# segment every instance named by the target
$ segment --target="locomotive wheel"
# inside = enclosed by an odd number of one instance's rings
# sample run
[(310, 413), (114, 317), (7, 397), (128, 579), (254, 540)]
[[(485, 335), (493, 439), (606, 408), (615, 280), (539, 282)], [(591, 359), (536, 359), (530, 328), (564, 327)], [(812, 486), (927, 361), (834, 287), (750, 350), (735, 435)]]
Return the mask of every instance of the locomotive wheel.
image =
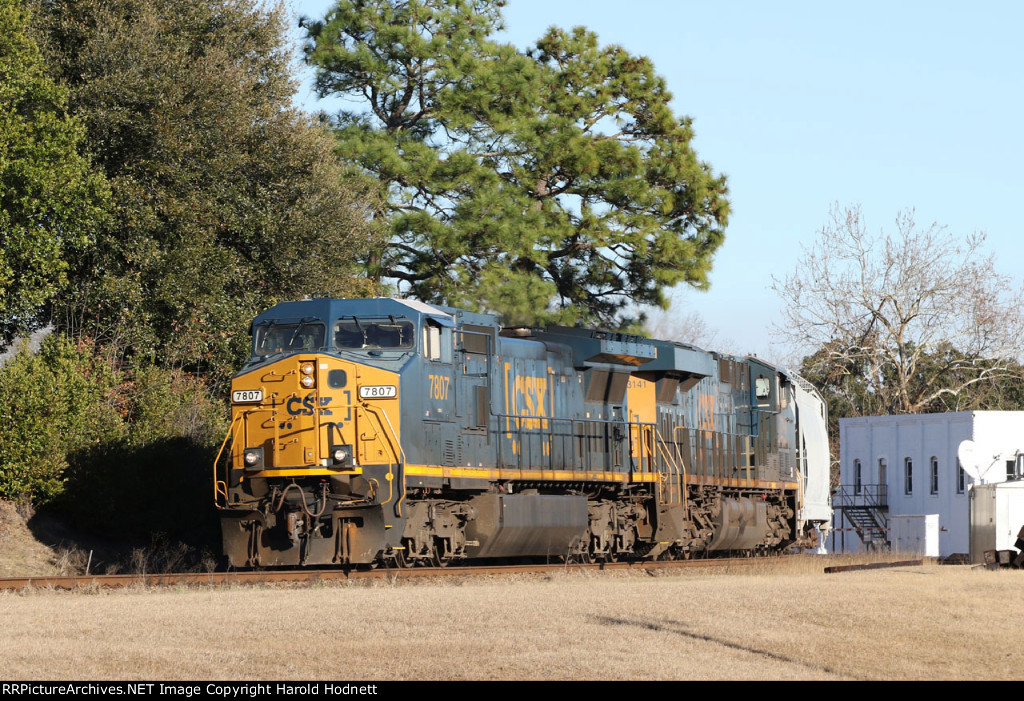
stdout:
[(410, 566), (410, 564), (406, 556), (406, 550), (402, 549), (400, 550), (395, 550), (395, 554), (393, 559), (394, 565), (397, 568), (404, 569)]
[(583, 564), (596, 564), (618, 562), (618, 554), (612, 551), (607, 552), (599, 553), (588, 552), (581, 555), (580, 560)]
[(443, 540), (438, 538), (434, 542), (434, 546), (430, 556), (430, 561), (433, 566), (441, 568), (446, 567), (453, 561), (443, 552), (445, 549)]

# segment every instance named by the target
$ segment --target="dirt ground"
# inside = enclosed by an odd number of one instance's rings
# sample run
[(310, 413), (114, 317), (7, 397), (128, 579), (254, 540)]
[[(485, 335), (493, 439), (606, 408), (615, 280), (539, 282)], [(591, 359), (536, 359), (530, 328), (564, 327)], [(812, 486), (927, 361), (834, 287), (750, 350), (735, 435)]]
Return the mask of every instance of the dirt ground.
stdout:
[(62, 573), (60, 548), (46, 546), (32, 532), (26, 524), (27, 508), (8, 501), (0, 501), (0, 576), (4, 577), (38, 575), (56, 575)]

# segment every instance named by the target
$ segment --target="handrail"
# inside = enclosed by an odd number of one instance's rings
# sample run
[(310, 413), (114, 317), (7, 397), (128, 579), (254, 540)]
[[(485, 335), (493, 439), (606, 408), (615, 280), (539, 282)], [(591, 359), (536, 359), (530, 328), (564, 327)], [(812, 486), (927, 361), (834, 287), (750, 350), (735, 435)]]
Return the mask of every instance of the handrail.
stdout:
[[(688, 513), (688, 497), (686, 493), (686, 463), (682, 451), (679, 450), (678, 443), (675, 439), (675, 435), (673, 435), (673, 445), (682, 465), (682, 478), (680, 486), (684, 516)], [(686, 426), (673, 426), (673, 434), (679, 430), (687, 430)]]
[(233, 438), (233, 433), (235, 425), (243, 416), (245, 412), (239, 412), (232, 420), (219, 450), (213, 464), (214, 503), (216, 508), (221, 508), (218, 497), (223, 495), (225, 507), (227, 505), (229, 497), (227, 489), (227, 480), (222, 481), (217, 479), (217, 465), (218, 465), (229, 438)]
[[(524, 436), (546, 436), (550, 442), (557, 438), (562, 440), (593, 437), (586, 433), (581, 435), (576, 432), (577, 425), (591, 425), (609, 427), (620, 427), (624, 429), (623, 438), (630, 449), (628, 458), (632, 456), (632, 439), (631, 428), (636, 427), (642, 430), (649, 428), (656, 428), (656, 422), (627, 421), (622, 419), (597, 419), (506, 414), (496, 414), (497, 418), (516, 419), (516, 425), (514, 429), (510, 426), (498, 429), (498, 462), (503, 463), (503, 436), (515, 436), (515, 440), (524, 442)], [(546, 433), (534, 433), (534, 429), (521, 425), (526, 421), (562, 422), (569, 424), (568, 432), (558, 437), (552, 429)], [(575, 439), (569, 441), (572, 464), (569, 469), (574, 470), (577, 457), (581, 463), (580, 469), (587, 469), (583, 462), (586, 455), (577, 452)], [(553, 470), (552, 459), (554, 454), (552, 450), (547, 459), (547, 468)], [(522, 451), (518, 454), (517, 463), (521, 466), (523, 455)], [(589, 449), (583, 452), (589, 454)]]
[(887, 484), (878, 484), (862, 484), (858, 493), (854, 485), (841, 485), (839, 489), (834, 495), (833, 504), (840, 507), (854, 507), (887, 508)]
[[(379, 406), (363, 402), (362, 407), (368, 414), (375, 416), (382, 432), (388, 440), (388, 445), (391, 450), (391, 455), (398, 463), (400, 470), (402, 483), (401, 488), (401, 494), (396, 504), (396, 515), (401, 516), (401, 504), (405, 497), (406, 488), (404, 467), (407, 461), (405, 454), (386, 410)], [(394, 495), (394, 488), (391, 463), (389, 463), (388, 470), (389, 480), (389, 496), (387, 500), (381, 503), (382, 506), (390, 502)], [(390, 433), (384, 430), (384, 425), (377, 412), (383, 415)]]
[[(678, 503), (684, 506), (684, 513), (687, 506), (687, 498), (685, 492), (685, 463), (681, 469), (666, 442), (655, 426), (655, 434), (658, 441), (662, 447), (668, 464), (675, 471), (679, 501), (678, 499)], [(678, 504), (672, 498), (670, 489), (669, 500), (665, 505), (672, 507)]]

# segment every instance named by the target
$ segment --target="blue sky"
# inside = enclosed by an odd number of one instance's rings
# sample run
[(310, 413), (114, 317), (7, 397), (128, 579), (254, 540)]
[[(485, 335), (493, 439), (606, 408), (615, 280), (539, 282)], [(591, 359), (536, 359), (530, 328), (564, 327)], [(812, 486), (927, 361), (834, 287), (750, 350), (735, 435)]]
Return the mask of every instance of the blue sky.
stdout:
[[(918, 225), (938, 222), (959, 235), (981, 230), (988, 235), (987, 250), (997, 254), (999, 272), (1024, 282), (1019, 201), (1024, 189), (1024, 56), (1019, 35), (1024, 24), (1024, 3), (1010, 1), (950, 2), (698, 2), (658, 0), (510, 0), (505, 8), (506, 40), (524, 49), (550, 26), (585, 26), (598, 34), (602, 44), (616, 44), (650, 58), (673, 94), (676, 113), (694, 118), (695, 146), (702, 160), (728, 176), (733, 210), (724, 244), (715, 259), (710, 293), (677, 288), (673, 295), (673, 313), (698, 312), (728, 346), (716, 349), (783, 359), (790, 352), (768, 330), (781, 322), (781, 302), (771, 289), (771, 276), (782, 277), (795, 270), (802, 245), (812, 245), (833, 204), (860, 205), (869, 228), (890, 230), (898, 210), (914, 208)], [(332, 3), (324, 0), (295, 0), (295, 14), (321, 18)], [(306, 109), (330, 109), (312, 94), (307, 81), (297, 98)]]

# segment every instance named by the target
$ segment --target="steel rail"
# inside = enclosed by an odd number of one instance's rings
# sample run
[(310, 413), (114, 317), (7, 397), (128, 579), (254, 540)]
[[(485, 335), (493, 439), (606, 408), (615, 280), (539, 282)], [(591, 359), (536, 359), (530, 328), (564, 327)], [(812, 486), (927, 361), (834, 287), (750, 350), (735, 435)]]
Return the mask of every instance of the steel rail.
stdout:
[(923, 559), (911, 560), (848, 565), (826, 567), (824, 571), (827, 574), (855, 571), (877, 569), (900, 567), (917, 566), (923, 565)]
[(268, 583), (311, 583), (334, 580), (347, 580), (381, 578), (403, 579), (421, 577), (477, 576), (539, 573), (554, 573), (560, 571), (602, 571), (629, 570), (646, 571), (703, 567), (749, 566), (781, 561), (785, 557), (759, 558), (718, 558), (649, 562), (571, 563), (544, 564), (393, 568), (384, 566), (374, 569), (290, 570), (266, 570), (199, 573), (133, 574), (14, 577), (0, 578), (0, 590), (57, 589), (119, 588), (133, 586), (156, 587), (230, 585), (242, 585)]

